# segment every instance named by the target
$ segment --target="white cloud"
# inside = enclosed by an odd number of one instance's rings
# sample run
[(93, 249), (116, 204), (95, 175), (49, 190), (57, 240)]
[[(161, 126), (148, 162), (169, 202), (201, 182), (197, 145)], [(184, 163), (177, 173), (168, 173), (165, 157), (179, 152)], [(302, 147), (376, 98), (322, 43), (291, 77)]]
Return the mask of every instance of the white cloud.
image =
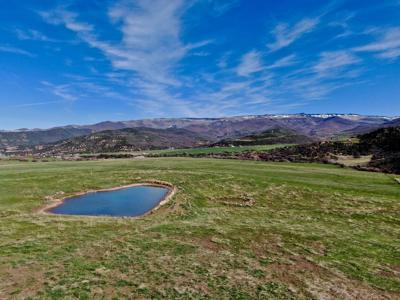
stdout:
[[(184, 44), (181, 39), (182, 26), (181, 21), (182, 14), (188, 6), (188, 2), (181, 0), (166, 1), (162, 0), (149, 1), (141, 0), (121, 1), (110, 9), (108, 14), (116, 29), (120, 31), (122, 38), (117, 42), (104, 41), (99, 38), (93, 25), (81, 21), (76, 13), (63, 9), (59, 9), (50, 13), (40, 13), (47, 22), (57, 25), (63, 24), (67, 29), (75, 31), (78, 37), (92, 47), (100, 50), (109, 60), (114, 68), (115, 72), (131, 72), (131, 79), (127, 85), (139, 95), (148, 101), (171, 102), (175, 101), (177, 107), (182, 107), (186, 104), (170, 90), (182, 85), (181, 79), (176, 76), (176, 69), (180, 61), (191, 51), (205, 46), (212, 42), (208, 40), (190, 44)], [(152, 91), (158, 91), (157, 95)]]
[(27, 51), (22, 49), (10, 46), (0, 46), (0, 52), (3, 52), (17, 54), (26, 56), (31, 57), (35, 57), (35, 55), (30, 52)]
[(56, 41), (51, 39), (42, 33), (36, 30), (28, 30), (24, 31), (20, 29), (16, 29), (15, 32), (17, 36), (18, 39), (23, 40), (28, 40), (43, 41), (47, 42)]
[(338, 76), (337, 72), (343, 71), (347, 67), (359, 63), (361, 60), (355, 55), (348, 51), (333, 51), (331, 52), (325, 52), (321, 53), (319, 61), (313, 66), (313, 71), (317, 73), (321, 77), (327, 77)]
[(209, 0), (212, 4), (212, 11), (213, 15), (217, 17), (223, 15), (234, 7), (239, 4), (239, 0)]
[(171, 73), (176, 63), (184, 57), (187, 52), (187, 49), (180, 39), (181, 29), (180, 17), (184, 7), (184, 2), (180, 0), (172, 0), (167, 2), (162, 0), (150, 1), (141, 0), (136, 2), (129, 2), (128, 6), (125, 4), (116, 6), (110, 10), (110, 15), (113, 21), (121, 23), (121, 30), (123, 34), (123, 39), (118, 51), (104, 47), (101, 49), (110, 56), (114, 65), (119, 68), (136, 71), (141, 76), (149, 80), (167, 84), (177, 84)]
[(15, 105), (11, 107), (18, 108), (28, 107), (39, 106), (47, 105), (49, 104), (62, 103), (62, 101), (47, 101), (43, 102), (40, 102), (26, 103)]
[(271, 51), (275, 51), (286, 47), (290, 45), (307, 33), (313, 31), (319, 23), (319, 19), (317, 18), (309, 19), (311, 18), (306, 18), (291, 26), (285, 23), (281, 23), (276, 26), (271, 33), (274, 37), (275, 41), (271, 43), (267, 44), (267, 46)]
[(41, 81), (42, 85), (46, 87), (51, 93), (60, 98), (67, 101), (72, 102), (78, 99), (78, 98), (71, 90), (71, 85), (69, 84), (63, 84), (59, 85), (53, 84), (47, 81)]
[[(352, 50), (359, 52), (372, 52), (377, 53), (377, 56), (384, 59), (394, 59), (400, 57), (400, 27), (394, 27), (380, 32), (380, 33), (376, 41), (370, 43), (363, 46), (357, 47)], [(376, 34), (376, 31), (373, 31), (372, 34)]]
[(252, 74), (260, 71), (263, 69), (263, 65), (260, 52), (253, 50), (243, 55), (243, 56), (239, 65), (236, 70), (237, 74), (240, 76), (248, 76)]
[[(357, 78), (361, 60), (357, 52), (376, 52), (377, 55), (391, 57), (398, 55), (400, 50), (390, 33), (373, 43), (354, 49), (332, 51), (341, 47), (337, 45), (319, 54), (321, 47), (313, 53), (307, 48), (285, 56), (275, 51), (287, 47), (300, 40), (303, 36), (316, 30), (323, 18), (306, 18), (296, 23), (280, 23), (272, 30), (273, 40), (267, 45), (270, 51), (255, 49), (243, 55), (236, 67), (231, 65), (235, 60), (234, 52), (220, 53), (220, 60), (214, 61), (219, 70), (212, 72), (204, 70), (188, 75), (182, 61), (188, 55), (204, 56), (214, 52), (206, 46), (214, 42), (208, 40), (190, 44), (184, 42), (181, 35), (184, 30), (183, 15), (188, 7), (187, 0), (153, 0), (123, 0), (112, 6), (108, 13), (113, 29), (119, 31), (121, 39), (110, 41), (98, 32), (99, 28), (82, 20), (79, 14), (63, 9), (41, 14), (48, 22), (57, 25), (62, 25), (75, 32), (77, 36), (91, 47), (99, 50), (110, 63), (113, 69), (102, 73), (103, 79), (109, 84), (119, 84), (118, 88), (126, 88), (125, 97), (111, 90), (89, 85), (84, 86), (76, 84), (51, 86), (53, 93), (65, 98), (81, 96), (80, 91), (93, 91), (98, 94), (126, 100), (130, 104), (140, 106), (145, 111), (151, 111), (154, 116), (170, 115), (195, 116), (207, 115), (214, 116), (232, 111), (247, 110), (252, 105), (262, 108), (269, 106), (277, 107), (290, 101), (309, 101), (322, 98), (334, 90), (348, 84), (355, 84), (357, 80), (343, 80), (347, 78)], [(231, 7), (228, 2), (222, 4), (222, 11)], [(391, 41), (387, 47), (382, 48), (381, 41)], [(347, 25), (332, 23), (331, 26), (341, 26), (345, 30)], [(296, 68), (282, 69), (296, 64)], [(269, 59), (268, 54), (273, 58), (277, 56), (276, 60)], [(86, 58), (87, 61), (96, 61), (91, 58)], [(266, 65), (263, 60), (271, 62)], [(80, 78), (69, 77), (76, 80)]]
[(378, 54), (378, 57), (384, 59), (395, 59), (399, 57), (400, 57), (400, 48), (396, 48), (398, 49), (392, 49), (382, 52)]
[[(345, 86), (358, 84), (357, 78), (361, 72), (358, 65), (363, 61), (348, 50), (342, 50), (340, 51), (328, 51), (320, 53), (317, 61), (296, 69), (294, 71), (280, 75), (278, 80), (274, 82), (275, 91), (277, 91), (279, 98), (279, 90), (282, 90), (284, 95), (291, 94), (303, 103), (321, 99), (325, 97), (330, 93)], [(353, 80), (343, 80), (350, 78)]]
[(279, 59), (272, 64), (268, 66), (267, 65), (267, 69), (275, 69), (290, 66), (295, 64), (296, 62), (296, 55), (294, 54), (292, 54)]
[(191, 55), (201, 57), (206, 57), (211, 55), (211, 53), (204, 51), (197, 51), (199, 52), (195, 52)]
[(41, 81), (42, 86), (44, 87), (39, 90), (52, 94), (58, 98), (64, 100), (58, 102), (70, 103), (74, 102), (78, 100), (85, 99), (95, 100), (96, 99), (107, 98), (115, 100), (129, 101), (132, 99), (127, 95), (123, 95), (120, 93), (115, 91), (113, 87), (106, 84), (94, 83), (92, 80), (92, 78), (74, 74), (64, 74), (62, 75), (68, 79), (68, 83), (57, 84), (47, 81)]
[(217, 60), (216, 64), (219, 69), (224, 69), (228, 67), (228, 61), (232, 53), (230, 52), (226, 52)]
[(77, 21), (78, 16), (76, 13), (60, 8), (53, 11), (39, 12), (40, 16), (49, 23), (55, 25), (63, 25), (70, 30), (83, 33), (91, 31), (94, 27), (86, 23)]

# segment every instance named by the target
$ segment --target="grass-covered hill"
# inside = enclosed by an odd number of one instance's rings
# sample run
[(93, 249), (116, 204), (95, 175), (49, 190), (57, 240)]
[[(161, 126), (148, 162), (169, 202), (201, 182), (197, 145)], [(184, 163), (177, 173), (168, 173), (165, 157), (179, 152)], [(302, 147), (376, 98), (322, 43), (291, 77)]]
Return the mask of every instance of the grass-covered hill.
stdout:
[(189, 148), (203, 145), (208, 143), (205, 139), (195, 134), (184, 129), (173, 128), (165, 129), (141, 128), (127, 128), (125, 129), (104, 131), (70, 139), (46, 146), (42, 149), (36, 151), (37, 154), (55, 155), (62, 154), (91, 153), (132, 151), (158, 149), (175, 148)]
[[(136, 160), (110, 160), (75, 162), (20, 163), (0, 160), (0, 299), (296, 299), (400, 299), (399, 259), (400, 213), (400, 186), (391, 175), (356, 171), (331, 165), (280, 163), (250, 161), (180, 158)], [(138, 219), (97, 217), (91, 218), (37, 214), (37, 209), (45, 205), (47, 196), (67, 196), (81, 191), (119, 186), (149, 180), (160, 180), (169, 182), (178, 188), (177, 194), (163, 207), (152, 214)]]
[(376, 130), (367, 134), (359, 135), (357, 139), (353, 139), (342, 141), (329, 141), (317, 142), (277, 148), (266, 151), (249, 151), (238, 153), (230, 153), (212, 154), (213, 157), (242, 159), (251, 160), (275, 161), (286, 162), (311, 162), (334, 163), (341, 163), (341, 160), (350, 157), (357, 159), (364, 157), (368, 157), (368, 159), (362, 158), (362, 165), (359, 165), (355, 159), (353, 166), (361, 169), (387, 172), (400, 174), (400, 127), (388, 127)]
[(214, 144), (216, 146), (242, 146), (261, 145), (284, 144), (301, 144), (308, 143), (313, 141), (313, 139), (305, 135), (300, 134), (293, 130), (286, 128), (277, 126), (262, 132), (258, 134), (254, 134), (232, 139), (226, 139)]
[(372, 132), (359, 136), (360, 141), (359, 144), (361, 149), (365, 149), (367, 151), (376, 150), (374, 151), (393, 152), (400, 152), (400, 126), (396, 127), (382, 128)]
[(384, 128), (380, 129), (368, 134), (366, 134), (360, 137), (360, 146), (363, 150), (363, 147), (367, 148), (373, 156), (368, 166), (374, 168), (388, 172), (392, 172), (400, 174), (400, 126), (394, 127)]
[(358, 136), (358, 141), (330, 142), (322, 142), (305, 145), (299, 145), (292, 147), (278, 149), (265, 153), (259, 157), (263, 160), (281, 160), (319, 162), (336, 162), (339, 156), (353, 156), (354, 158), (371, 155), (370, 161), (363, 166), (357, 166), (360, 168), (400, 174), (400, 127), (389, 127), (379, 129), (372, 132)]

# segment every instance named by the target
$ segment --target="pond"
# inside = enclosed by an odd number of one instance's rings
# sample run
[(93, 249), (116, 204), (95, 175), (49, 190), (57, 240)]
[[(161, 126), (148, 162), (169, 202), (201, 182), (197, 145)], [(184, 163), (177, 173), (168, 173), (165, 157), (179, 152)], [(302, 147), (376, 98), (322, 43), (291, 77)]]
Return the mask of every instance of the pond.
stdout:
[(143, 215), (157, 206), (168, 194), (170, 189), (166, 187), (142, 185), (106, 191), (92, 192), (86, 194), (65, 199), (61, 204), (48, 210), (50, 212), (55, 214), (72, 215), (101, 216), (130, 217)]

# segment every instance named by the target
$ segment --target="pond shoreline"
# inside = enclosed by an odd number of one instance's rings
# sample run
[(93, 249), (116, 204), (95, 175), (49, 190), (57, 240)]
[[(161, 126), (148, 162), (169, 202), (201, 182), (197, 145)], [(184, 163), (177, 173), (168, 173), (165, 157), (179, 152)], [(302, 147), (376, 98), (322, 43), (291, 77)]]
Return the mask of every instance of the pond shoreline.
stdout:
[[(137, 183), (102, 189), (94, 190), (90, 190), (79, 192), (60, 198), (56, 195), (58, 194), (48, 196), (45, 198), (48, 203), (42, 207), (36, 210), (36, 213), (45, 215), (74, 217), (87, 218), (129, 218), (131, 219), (144, 217), (151, 214), (170, 201), (173, 196), (175, 195), (178, 190), (175, 186), (170, 183), (156, 180), (151, 180), (140, 183)], [(105, 216), (85, 215), (73, 215), (59, 214), (51, 212), (50, 210), (59, 206), (63, 204), (67, 200), (71, 198), (76, 197), (82, 196), (91, 193), (108, 192), (125, 189), (139, 186), (145, 186), (160, 187), (168, 189), (168, 192), (160, 201), (154, 208), (143, 214), (139, 216), (111, 216), (103, 215)]]

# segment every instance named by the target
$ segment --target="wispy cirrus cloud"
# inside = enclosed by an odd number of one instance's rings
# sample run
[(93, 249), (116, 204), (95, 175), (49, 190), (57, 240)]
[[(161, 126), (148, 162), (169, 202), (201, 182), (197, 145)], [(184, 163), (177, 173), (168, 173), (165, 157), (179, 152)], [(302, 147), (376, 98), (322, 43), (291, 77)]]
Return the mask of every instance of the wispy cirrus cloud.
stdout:
[(137, 72), (140, 76), (152, 81), (168, 84), (177, 84), (177, 80), (173, 78), (172, 71), (176, 63), (184, 57), (188, 50), (180, 39), (181, 29), (180, 17), (184, 9), (184, 2), (180, 0), (165, 1), (157, 0), (150, 3), (149, 1), (125, 2), (114, 7), (110, 10), (109, 15), (113, 21), (121, 24), (120, 28), (124, 38), (118, 46), (118, 52), (115, 48), (103, 47), (102, 49), (111, 59), (114, 65), (118, 68), (130, 70)]
[[(171, 90), (182, 85), (181, 79), (176, 76), (175, 70), (178, 63), (190, 52), (208, 45), (213, 42), (209, 40), (188, 44), (183, 43), (181, 39), (181, 32), (182, 28), (181, 19), (183, 13), (188, 6), (188, 2), (181, 0), (172, 0), (167, 2), (160, 0), (150, 2), (142, 0), (121, 1), (110, 8), (108, 14), (111, 22), (121, 33), (122, 39), (117, 42), (106, 41), (99, 38), (93, 25), (79, 20), (78, 14), (63, 8), (50, 12), (40, 13), (47, 22), (57, 25), (63, 25), (68, 29), (76, 33), (78, 37), (90, 46), (99, 50), (108, 58), (115, 70), (133, 72), (128, 84), (132, 89), (137, 89), (143, 92), (141, 96), (151, 101), (169, 102), (174, 101), (183, 109), (184, 103)], [(159, 91), (156, 96), (153, 91)]]
[(274, 39), (274, 41), (266, 45), (272, 51), (276, 51), (283, 48), (287, 47), (293, 43), (304, 35), (311, 32), (316, 28), (319, 23), (319, 18), (305, 18), (295, 24), (291, 26), (286, 23), (281, 23), (277, 25), (271, 32)]
[(62, 103), (62, 101), (46, 101), (42, 102), (39, 102), (25, 103), (11, 106), (11, 107), (16, 108), (30, 107), (39, 106), (45, 106), (51, 104)]
[(76, 101), (79, 97), (75, 95), (73, 90), (71, 90), (71, 85), (69, 84), (54, 84), (47, 81), (42, 81), (41, 84), (48, 90), (57, 97), (70, 102)]
[(241, 61), (236, 70), (236, 73), (240, 76), (245, 76), (245, 77), (257, 72), (261, 71), (263, 68), (262, 58), (261, 53), (255, 50), (253, 50), (249, 52), (242, 56)]
[(97, 83), (96, 84), (94, 79), (89, 77), (73, 74), (64, 74), (63, 76), (68, 79), (68, 83), (55, 83), (48, 81), (41, 81), (42, 88), (40, 89), (52, 94), (66, 103), (70, 103), (74, 102), (78, 100), (87, 99), (106, 98), (116, 100), (130, 101), (132, 99), (128, 95), (119, 93), (114, 89), (112, 85)]
[(369, 52), (376, 53), (379, 58), (386, 59), (395, 59), (400, 57), (400, 27), (395, 27), (384, 30), (378, 30), (378, 32), (372, 32), (373, 35), (376, 35), (376, 40), (368, 44), (354, 48), (353, 51), (360, 52)]
[(220, 16), (224, 14), (239, 4), (240, 0), (209, 0), (210, 3), (211, 1), (212, 8), (212, 12), (214, 16)]
[(279, 59), (265, 68), (269, 69), (274, 69), (286, 67), (291, 66), (297, 63), (295, 54), (292, 54), (288, 55)]
[(35, 57), (35, 54), (34, 54), (30, 52), (16, 47), (10, 46), (0, 46), (0, 52), (12, 53), (15, 54), (22, 55), (30, 57)]
[[(134, 92), (132, 98), (143, 106), (153, 110), (161, 110), (169, 107), (185, 116), (196, 116), (205, 112), (204, 103), (209, 107), (214, 107), (209, 113), (213, 114), (241, 106), (244, 100), (248, 105), (268, 105), (283, 97), (282, 92), (270, 88), (274, 84), (279, 87), (279, 75), (268, 72), (292, 66), (298, 62), (297, 54), (291, 54), (277, 59), (269, 65), (265, 65), (262, 58), (268, 54), (258, 50), (253, 50), (241, 56), (239, 65), (233, 69), (225, 69), (228, 73), (234, 71), (220, 84), (216, 83), (212, 89), (198, 87), (198, 91), (192, 93), (189, 101), (175, 90), (187, 84), (175, 73), (177, 64), (192, 50), (206, 46), (213, 41), (203, 41), (192, 44), (183, 43), (181, 37), (182, 26), (181, 17), (185, 9), (184, 3), (179, 0), (170, 1), (165, 8), (165, 2), (158, 0), (151, 5), (145, 1), (123, 1), (109, 9), (110, 20), (121, 33), (122, 39), (118, 42), (103, 41), (99, 38), (93, 25), (79, 20), (79, 14), (63, 9), (42, 16), (50, 22), (63, 25), (74, 32), (91, 47), (98, 49), (108, 58), (115, 70), (110, 80), (118, 80), (118, 84), (125, 82)], [(322, 53), (317, 64), (310, 67), (302, 74), (303, 78), (287, 77), (286, 85), (291, 86), (282, 90), (313, 99), (322, 97), (334, 89), (334, 83), (323, 83), (321, 77), (326, 77), (355, 62), (355, 58), (349, 54), (341, 53)], [(312, 31), (319, 23), (319, 19), (306, 18), (292, 26), (281, 24), (275, 27), (276, 41), (268, 46), (272, 52), (287, 47), (305, 34)], [(130, 78), (122, 80), (116, 74), (122, 71), (134, 72)], [(226, 57), (218, 63), (222, 69), (227, 67)], [(61, 86), (61, 91), (65, 93), (65, 86)], [(333, 64), (330, 59), (336, 60)]]
[(63, 25), (69, 30), (83, 34), (90, 32), (93, 28), (93, 26), (87, 23), (77, 21), (78, 14), (67, 10), (63, 7), (60, 7), (52, 11), (39, 11), (38, 13), (44, 20), (50, 24), (57, 25)]
[(56, 41), (52, 39), (51, 39), (45, 35), (41, 32), (36, 30), (31, 29), (27, 30), (16, 29), (15, 32), (19, 40), (26, 40), (43, 41), (47, 42)]
[(354, 85), (359, 83), (358, 78), (362, 72), (359, 68), (362, 64), (362, 59), (355, 55), (349, 50), (338, 50), (336, 51), (324, 51), (318, 54), (315, 62), (306, 64), (292, 70), (281, 76), (274, 84), (278, 90), (282, 90), (296, 97), (303, 104), (312, 101), (322, 99), (332, 92), (345, 86)]
[[(278, 24), (272, 31), (275, 40), (268, 45), (269, 51), (254, 49), (242, 55), (239, 64), (234, 68), (228, 68), (227, 56), (223, 56), (218, 62), (218, 67), (225, 74), (222, 81), (213, 79), (214, 75), (206, 74), (201, 78), (206, 78), (207, 84), (214, 84), (214, 87), (196, 86), (197, 91), (192, 91), (189, 100), (178, 91), (182, 88), (192, 88), (191, 79), (181, 78), (176, 71), (178, 63), (189, 54), (209, 53), (203, 50), (190, 52), (214, 42), (207, 40), (192, 44), (185, 44), (181, 37), (183, 29), (182, 16), (188, 6), (181, 0), (165, 1), (158, 0), (151, 3), (143, 0), (119, 2), (109, 9), (108, 15), (115, 29), (119, 30), (122, 38), (118, 41), (109, 41), (100, 39), (93, 24), (81, 21), (79, 15), (64, 8), (41, 15), (50, 23), (62, 25), (76, 33), (78, 37), (91, 47), (100, 50), (113, 66), (114, 70), (108, 78), (115, 83), (124, 84), (132, 90), (132, 101), (153, 110), (164, 110), (168, 107), (183, 115), (196, 116), (205, 112), (204, 104), (214, 109), (208, 112), (214, 115), (219, 111), (241, 106), (244, 102), (250, 105), (265, 105), (274, 103), (275, 107), (280, 100), (288, 96), (283, 93), (290, 93), (296, 96), (318, 99), (326, 95), (340, 85), (335, 76), (347, 75), (347, 68), (359, 62), (358, 58), (349, 51), (326, 51), (321, 53), (316, 63), (308, 66), (300, 66), (293, 75), (280, 73), (280, 69), (292, 67), (301, 61), (297, 52), (276, 59), (268, 65), (264, 62), (272, 52), (288, 47), (305, 35), (314, 31), (321, 22), (320, 18), (306, 18), (292, 25), (285, 23)], [(118, 76), (122, 72), (131, 72), (131, 76)], [(278, 88), (281, 83), (285, 77), (285, 88)]]
[[(336, 15), (325, 12), (317, 17), (307, 17), (295, 22), (282, 22), (270, 28), (271, 40), (266, 46), (253, 45), (253, 50), (243, 53), (234, 48), (224, 49), (218, 53), (212, 53), (217, 47), (207, 47), (212, 43), (220, 48), (224, 40), (216, 37), (189, 44), (183, 37), (188, 22), (184, 16), (193, 1), (174, 0), (168, 1), (123, 0), (114, 3), (107, 10), (110, 29), (118, 34), (108, 40), (98, 23), (86, 21), (88, 16), (73, 11), (67, 6), (40, 15), (49, 23), (62, 26), (75, 33), (80, 40), (103, 55), (100, 60), (109, 62), (112, 69), (102, 73), (92, 72), (98, 76), (102, 76), (110, 83), (125, 87), (129, 92), (123, 97), (113, 91), (87, 85), (87, 89), (97, 90), (104, 95), (114, 96), (145, 108), (154, 114), (167, 115), (170, 110), (175, 114), (188, 116), (215, 115), (220, 112), (243, 108), (247, 109), (253, 105), (260, 107), (283, 107), (293, 99), (297, 101), (321, 99), (333, 91), (349, 84), (357, 84), (357, 78), (361, 73), (361, 66), (365, 59), (361, 52), (375, 53), (381, 57), (396, 57), (398, 49), (395, 39), (395, 33), (387, 33), (369, 44), (354, 48), (345, 37), (356, 34), (360, 35), (364, 28), (353, 28), (354, 14), (345, 13)], [(302, 44), (306, 35), (327, 33), (323, 45), (306, 45)], [(222, 14), (235, 6), (238, 1), (210, 1)], [(208, 55), (216, 70), (206, 66), (208, 71), (197, 69), (199, 60)], [(78, 95), (73, 89), (83, 89), (82, 85), (75, 83), (67, 87), (62, 85), (58, 91), (65, 92), (70, 91), (72, 96)], [(331, 45), (337, 37), (343, 38), (340, 45)], [(94, 64), (96, 60), (88, 58), (84, 60), (89, 64)], [(187, 61), (194, 62), (193, 66), (185, 65)], [(386, 47), (381, 46), (384, 41)]]
[(340, 50), (342, 51), (339, 51), (324, 52), (320, 54), (320, 58), (318, 62), (312, 67), (313, 71), (320, 77), (336, 77), (343, 74), (338, 74), (344, 71), (348, 67), (356, 64), (361, 62), (362, 60), (349, 51)]

